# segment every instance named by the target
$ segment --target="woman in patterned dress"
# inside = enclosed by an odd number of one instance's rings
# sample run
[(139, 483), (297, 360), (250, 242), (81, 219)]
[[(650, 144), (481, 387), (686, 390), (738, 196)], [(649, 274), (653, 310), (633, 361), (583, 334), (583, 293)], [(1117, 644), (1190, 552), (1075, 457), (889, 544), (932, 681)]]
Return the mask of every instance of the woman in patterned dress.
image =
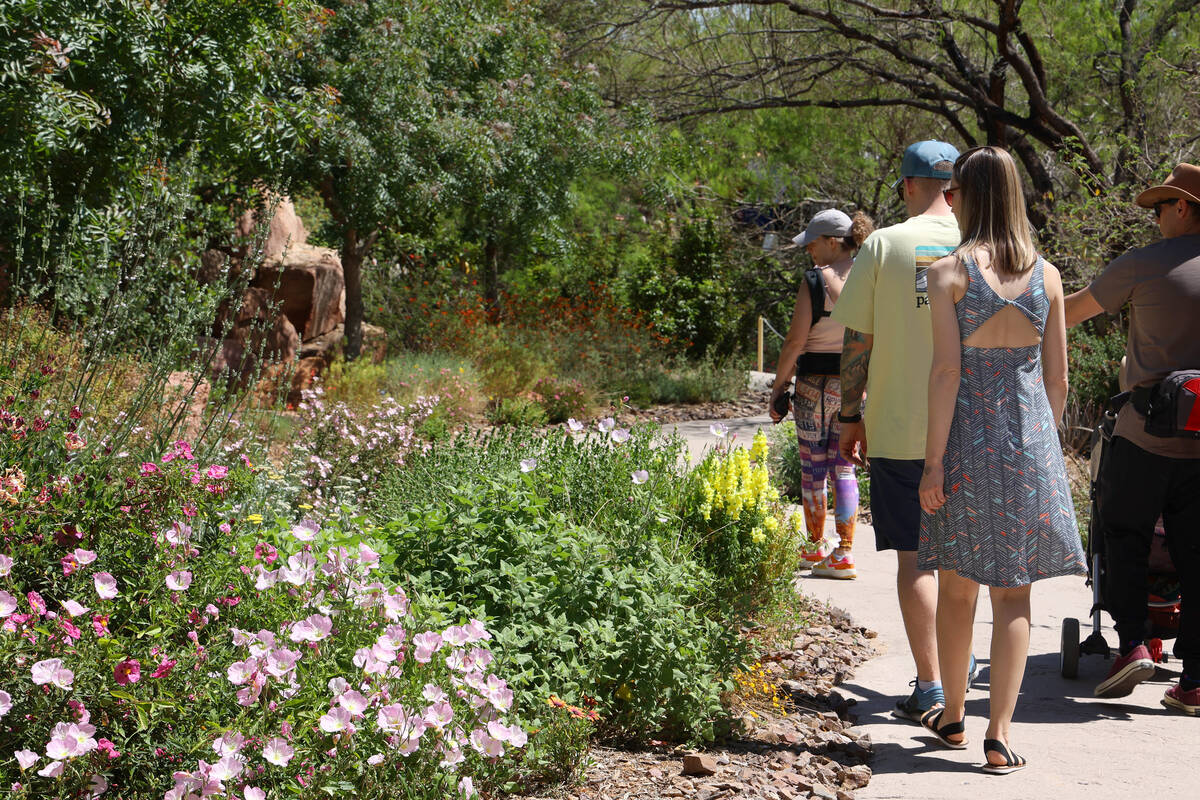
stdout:
[(933, 322), (934, 355), (929, 382), (929, 421), (924, 472), (919, 492), (923, 511), (918, 556), (920, 569), (938, 569), (937, 639), (946, 705), (928, 713), (922, 722), (944, 744), (957, 750), (966, 746), (964, 719), (967, 670), (979, 584), (988, 585), (993, 611), (990, 675), (990, 718), (984, 742), (985, 771), (1002, 775), (1023, 768), (1026, 762), (1009, 747), (1010, 726), (1025, 667), (1029, 640), (1031, 583), (1042, 578), (1086, 574), (1086, 562), (1076, 524), (1057, 428), (1065, 407), (1068, 388), (1063, 290), (1058, 270), (1036, 254), (1016, 165), (1006, 150), (985, 145), (967, 151), (956, 161), (947, 195), (963, 236), (958, 250), (930, 267), (928, 284)]

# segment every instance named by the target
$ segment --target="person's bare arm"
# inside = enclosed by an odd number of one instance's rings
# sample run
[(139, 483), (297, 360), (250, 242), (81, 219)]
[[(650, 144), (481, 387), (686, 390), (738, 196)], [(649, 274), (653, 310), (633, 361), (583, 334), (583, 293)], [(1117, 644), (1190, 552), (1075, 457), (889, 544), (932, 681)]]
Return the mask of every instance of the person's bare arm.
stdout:
[(804, 351), (804, 346), (807, 341), (812, 322), (812, 312), (810, 295), (806, 285), (802, 285), (798, 293), (788, 333), (782, 345), (778, 362), (776, 366), (775, 378), (768, 404), (768, 412), (773, 422), (777, 423), (782, 420), (784, 415), (778, 413), (774, 407), (776, 398), (784, 392), (789, 384), (794, 373), (797, 359)]
[[(1050, 307), (1042, 341), (1043, 382), (1056, 424), (1061, 423), (1067, 399), (1069, 387), (1066, 325), (1067, 319), (1066, 302), (1059, 272), (1051, 264), (1045, 263), (1044, 283)], [(1088, 298), (1095, 304), (1094, 300), (1088, 292)]]
[[(873, 343), (873, 335), (847, 328), (844, 336), (843, 347), (840, 363), (841, 415), (852, 416), (861, 413), (866, 389), (869, 364)], [(866, 466), (867, 448), (864, 424), (860, 421), (856, 423), (841, 423), (839, 449), (843, 458), (860, 466)]]
[(931, 514), (945, 503), (943, 459), (955, 410), (961, 377), (961, 338), (953, 297), (958, 263), (957, 257), (947, 257), (935, 262), (928, 271), (928, 293), (932, 318), (933, 354), (928, 383), (928, 421), (924, 467), (919, 492), (921, 507)]
[[(1064, 301), (1065, 327), (1071, 328), (1099, 314), (1104, 310), (1096, 300), (1087, 287), (1066, 297)], [(1062, 293), (1061, 282), (1059, 287), (1061, 298)]]

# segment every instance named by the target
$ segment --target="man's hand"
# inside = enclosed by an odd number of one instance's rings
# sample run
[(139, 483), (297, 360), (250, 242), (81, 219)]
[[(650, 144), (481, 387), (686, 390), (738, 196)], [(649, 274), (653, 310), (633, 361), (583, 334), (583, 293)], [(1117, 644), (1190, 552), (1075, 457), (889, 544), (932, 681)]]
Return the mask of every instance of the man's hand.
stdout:
[(840, 423), (839, 451), (843, 459), (860, 467), (867, 468), (867, 444), (865, 436), (865, 429), (864, 424), (860, 421), (852, 423)]

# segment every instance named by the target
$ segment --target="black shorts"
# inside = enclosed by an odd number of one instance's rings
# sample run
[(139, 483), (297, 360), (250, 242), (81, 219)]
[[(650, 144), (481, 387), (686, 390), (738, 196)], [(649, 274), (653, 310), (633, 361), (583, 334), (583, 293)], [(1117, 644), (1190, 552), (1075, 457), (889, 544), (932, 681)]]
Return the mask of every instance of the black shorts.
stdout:
[(870, 505), (877, 550), (917, 551), (918, 547), (921, 509), (919, 499), (919, 488), (924, 464), (924, 460), (904, 460), (880, 458), (870, 458), (868, 462), (870, 481)]

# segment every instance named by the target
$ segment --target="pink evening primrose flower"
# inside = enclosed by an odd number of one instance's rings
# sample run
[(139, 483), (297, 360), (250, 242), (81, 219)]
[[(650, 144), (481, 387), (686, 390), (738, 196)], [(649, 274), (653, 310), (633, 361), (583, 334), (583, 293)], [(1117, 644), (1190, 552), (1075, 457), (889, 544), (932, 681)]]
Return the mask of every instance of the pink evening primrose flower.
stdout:
[(11, 709), (13, 704), (11, 696), (7, 691), (0, 690), (0, 718), (6, 715)]
[(348, 690), (338, 697), (337, 701), (340, 707), (344, 709), (350, 714), (351, 718), (357, 718), (363, 716), (370, 702), (359, 692), (355, 690)]
[(313, 541), (320, 530), (320, 526), (314, 521), (309, 519), (305, 519), (295, 525), (291, 529), (291, 533), (294, 538), (303, 542), (309, 542)]
[(628, 429), (616, 429), (612, 431), (610, 435), (613, 441), (621, 445), (630, 439), (630, 433)]
[(114, 668), (114, 678), (119, 685), (126, 685), (138, 682), (141, 677), (139, 660), (134, 659), (127, 659), (118, 663)]
[(523, 473), (528, 473), (534, 470), (537, 465), (537, 459), (522, 459), (520, 462), (520, 471)]
[(26, 749), (15, 751), (14, 755), (17, 760), (19, 768), (23, 771), (26, 770), (39, 760), (40, 756), (33, 751)]
[(93, 575), (93, 580), (96, 592), (100, 599), (105, 600), (114, 598), (118, 595), (117, 582), (115, 578), (108, 572), (100, 572)]
[(9, 555), (0, 554), (0, 577), (5, 577), (10, 574), (14, 563), (13, 559)]
[(609, 433), (615, 428), (616, 424), (615, 420), (611, 417), (606, 417), (598, 422), (597, 426), (600, 431), (604, 433)]
[(472, 618), (465, 627), (471, 637), (470, 642), (490, 640), (492, 637), (482, 621)]
[(470, 632), (463, 626), (449, 626), (441, 635), (444, 642), (454, 648), (460, 647), (470, 641)]
[(472, 779), (468, 776), (464, 776), (458, 783), (458, 793), (461, 800), (470, 800), (477, 796), (474, 788)]
[(40, 685), (51, 684), (61, 689), (70, 689), (73, 682), (74, 673), (70, 670), (63, 667), (61, 659), (53, 658), (34, 663), (31, 668), (31, 675), (34, 685)]
[(287, 765), (294, 756), (295, 752), (293, 748), (289, 745), (286, 739), (280, 737), (276, 737), (269, 740), (263, 745), (262, 755), (265, 761), (273, 765), (282, 767)]
[(413, 638), (413, 644), (416, 649), (414, 656), (415, 660), (421, 663), (429, 663), (432, 659), (432, 655), (443, 646), (442, 636), (434, 632), (430, 631), (418, 635)]
[(6, 591), (0, 591), (0, 619), (6, 618), (16, 612), (18, 605), (17, 599), (10, 593)]
[(328, 733), (336, 733), (345, 730), (351, 719), (350, 712), (344, 708), (339, 706), (332, 709), (327, 713), (321, 716), (318, 721), (320, 729)]
[(256, 787), (246, 786), (243, 789), (243, 800), (266, 800), (267, 795), (264, 790)]
[(474, 729), (470, 736), (470, 742), (473, 748), (480, 754), (493, 758), (498, 758), (504, 755), (504, 750), (503, 743), (489, 735), (485, 730), (481, 728)]
[(213, 743), (212, 747), (219, 757), (224, 757), (238, 754), (246, 740), (244, 736), (238, 732), (232, 731), (228, 731), (216, 739)]
[(182, 570), (180, 571), (174, 571), (168, 574), (166, 578), (166, 586), (173, 591), (185, 591), (192, 583), (193, 577), (191, 571)]
[(427, 724), (438, 729), (443, 729), (453, 721), (454, 715), (453, 709), (449, 703), (445, 701), (441, 701), (432, 704), (426, 708), (424, 713), (423, 718)]
[(424, 685), (422, 695), (424, 699), (432, 703), (442, 702), (448, 699), (446, 692), (436, 685), (431, 683)]
[(97, 558), (97, 554), (93, 551), (88, 550), (81, 548), (76, 548), (71, 554), (79, 566), (85, 566), (94, 562)]
[(50, 778), (56, 778), (60, 776), (64, 769), (64, 762), (60, 761), (51, 761), (50, 763), (38, 770), (37, 774), (43, 777)]
[(644, 470), (636, 470), (631, 475), (632, 482), (636, 485), (640, 485), (646, 483), (649, 477), (648, 471)]
[(574, 432), (578, 432), (582, 431), (584, 427), (583, 423), (573, 418), (569, 418), (567, 421), (567, 425), (570, 431)]

